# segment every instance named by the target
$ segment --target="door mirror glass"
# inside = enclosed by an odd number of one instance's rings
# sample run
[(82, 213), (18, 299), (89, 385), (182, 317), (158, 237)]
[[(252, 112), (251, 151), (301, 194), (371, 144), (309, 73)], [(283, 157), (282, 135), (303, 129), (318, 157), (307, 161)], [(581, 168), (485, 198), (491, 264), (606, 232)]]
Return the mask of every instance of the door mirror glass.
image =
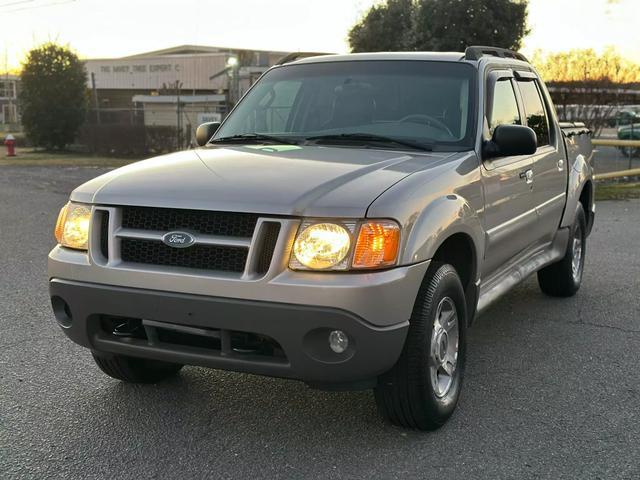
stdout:
[(220, 126), (220, 122), (207, 122), (199, 125), (196, 131), (196, 141), (199, 146), (203, 146), (206, 145), (216, 132)]
[(537, 139), (536, 134), (530, 127), (519, 125), (498, 125), (495, 129), (491, 140), (485, 143), (484, 152), (485, 158), (492, 157), (500, 157), (526, 155), (531, 155), (535, 153), (537, 149)]

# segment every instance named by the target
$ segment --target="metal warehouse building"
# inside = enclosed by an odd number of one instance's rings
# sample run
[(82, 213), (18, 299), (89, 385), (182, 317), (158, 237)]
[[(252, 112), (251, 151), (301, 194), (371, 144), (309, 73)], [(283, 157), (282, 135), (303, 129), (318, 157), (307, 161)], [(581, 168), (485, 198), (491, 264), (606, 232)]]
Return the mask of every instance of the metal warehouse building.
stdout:
[(169, 126), (196, 125), (202, 122), (220, 119), (261, 74), (289, 52), (283, 52), (239, 49), (205, 46), (184, 45), (172, 48), (113, 59), (90, 59), (85, 62), (88, 75), (88, 86), (93, 92), (93, 120), (97, 123), (120, 123), (127, 122)]

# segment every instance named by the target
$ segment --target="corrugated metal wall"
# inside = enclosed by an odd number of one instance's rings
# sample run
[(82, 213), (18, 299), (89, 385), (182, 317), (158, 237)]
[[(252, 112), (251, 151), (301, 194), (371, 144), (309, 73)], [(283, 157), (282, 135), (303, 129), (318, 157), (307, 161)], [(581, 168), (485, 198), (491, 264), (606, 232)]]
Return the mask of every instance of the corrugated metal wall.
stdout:
[(228, 55), (224, 53), (180, 55), (163, 56), (150, 58), (87, 60), (86, 65), (88, 76), (88, 87), (91, 88), (91, 73), (95, 74), (96, 88), (102, 89), (157, 90), (180, 81), (182, 90), (208, 90), (226, 88), (227, 79), (223, 76), (210, 81), (210, 77), (224, 69)]

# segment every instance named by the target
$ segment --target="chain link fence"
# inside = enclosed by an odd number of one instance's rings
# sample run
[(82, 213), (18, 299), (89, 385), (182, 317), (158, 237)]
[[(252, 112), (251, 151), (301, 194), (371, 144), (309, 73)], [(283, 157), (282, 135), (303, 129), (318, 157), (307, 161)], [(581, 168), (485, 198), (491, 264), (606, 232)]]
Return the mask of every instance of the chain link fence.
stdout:
[(140, 156), (155, 155), (172, 152), (194, 147), (196, 145), (195, 132), (199, 124), (208, 121), (220, 121), (224, 115), (220, 107), (193, 105), (178, 106), (174, 104), (167, 104), (151, 109), (138, 108), (134, 106), (130, 108), (113, 108), (89, 109), (85, 123), (78, 133), (73, 149), (82, 152), (116, 156)]

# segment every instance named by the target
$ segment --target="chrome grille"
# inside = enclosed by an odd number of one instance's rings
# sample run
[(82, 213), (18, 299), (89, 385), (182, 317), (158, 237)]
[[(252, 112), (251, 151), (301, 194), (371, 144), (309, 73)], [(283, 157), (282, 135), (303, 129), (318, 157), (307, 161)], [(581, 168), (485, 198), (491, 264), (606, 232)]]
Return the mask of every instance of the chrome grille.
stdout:
[[(179, 269), (189, 269), (207, 272), (222, 272), (250, 278), (258, 278), (268, 274), (280, 236), (282, 223), (291, 221), (260, 217), (256, 214), (124, 206), (120, 207), (96, 207), (94, 225), (99, 231), (94, 250), (101, 255), (93, 255), (96, 262), (115, 267), (119, 265), (137, 265), (139, 269), (152, 266), (168, 270)], [(176, 231), (186, 231), (194, 237), (195, 243), (187, 248), (175, 248), (165, 244), (162, 239), (167, 233)]]

